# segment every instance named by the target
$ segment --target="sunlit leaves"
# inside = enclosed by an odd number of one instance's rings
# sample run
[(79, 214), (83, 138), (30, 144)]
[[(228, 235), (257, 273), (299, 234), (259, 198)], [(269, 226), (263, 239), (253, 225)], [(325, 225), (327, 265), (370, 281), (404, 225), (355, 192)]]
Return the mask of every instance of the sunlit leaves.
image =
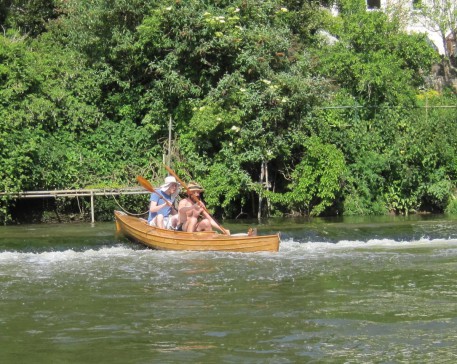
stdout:
[(312, 215), (318, 215), (325, 211), (325, 209), (333, 204), (335, 199), (340, 192), (341, 186), (346, 169), (343, 153), (332, 145), (324, 143), (316, 137), (310, 137), (304, 144), (305, 150), (301, 160), (296, 166), (291, 175), (291, 182), (288, 186), (289, 192), (282, 194), (268, 194), (272, 200), (281, 203), (289, 203), (295, 210)]
[(412, 88), (418, 84), (417, 74), (430, 68), (433, 58), (433, 50), (428, 45), (425, 38), (417, 35), (411, 36), (402, 32), (399, 23), (389, 19), (384, 12), (368, 12), (360, 9), (354, 12), (350, 11), (342, 12), (341, 19), (343, 24), (337, 35), (340, 40), (328, 49), (324, 48), (320, 52), (320, 65), (323, 72), (337, 81), (343, 86), (349, 89), (361, 99), (375, 105), (379, 105), (385, 102), (391, 104), (410, 103), (413, 95)]
[[(455, 118), (455, 109), (430, 107), (455, 104), (455, 96), (424, 91), (416, 99), (416, 91), (435, 58), (423, 35), (406, 35), (395, 17), (390, 18), (381, 12), (366, 12), (364, 1), (339, 0), (341, 14), (336, 18), (320, 6), (322, 2), (296, 1), (234, 1), (104, 0), (84, 1), (70, 0), (59, 3), (59, 17), (46, 23), (47, 31), (34, 38), (10, 28), (0, 34), (0, 189), (77, 187), (86, 185), (117, 184), (131, 180), (139, 169), (162, 178), (162, 155), (168, 144), (168, 127), (171, 120), (173, 129), (172, 160), (186, 179), (196, 179), (205, 185), (208, 204), (223, 208), (225, 216), (235, 216), (249, 205), (249, 214), (254, 215), (258, 198), (270, 198), (275, 214), (294, 212), (316, 215), (339, 212), (347, 214), (385, 213), (389, 209), (401, 214), (420, 207), (442, 210), (450, 200), (457, 177)], [(270, 176), (260, 179), (266, 165)], [(18, 23), (19, 18), (10, 18), (8, 24)]]

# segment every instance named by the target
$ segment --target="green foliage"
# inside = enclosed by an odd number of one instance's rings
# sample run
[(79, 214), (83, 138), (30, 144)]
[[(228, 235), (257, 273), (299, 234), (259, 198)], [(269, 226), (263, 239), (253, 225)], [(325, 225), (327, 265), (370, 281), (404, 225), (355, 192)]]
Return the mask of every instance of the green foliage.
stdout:
[(446, 41), (450, 31), (455, 40), (457, 33), (457, 5), (455, 1), (451, 0), (430, 0), (428, 1), (417, 1), (415, 7), (416, 17), (421, 19), (426, 22), (428, 29), (433, 29), (436, 33), (440, 35), (444, 49), (445, 56), (443, 60), (453, 58), (454, 64), (455, 67), (455, 52), (450, 42)]
[(51, 55), (49, 45), (44, 38), (41, 42), (34, 41), (29, 44), (16, 39), (13, 33), (10, 37), (0, 37), (1, 46), (0, 57), (2, 64), (0, 71), (0, 117), (2, 121), (0, 125), (1, 164), (0, 173), (0, 190), (5, 191), (23, 190), (37, 186), (45, 187), (42, 177), (37, 172), (36, 165), (40, 165), (39, 150), (57, 130), (78, 133), (89, 131), (98, 123), (101, 116), (94, 104), (96, 96), (90, 70), (82, 69), (74, 54), (66, 52)]
[[(348, 167), (349, 171), (346, 183), (344, 187), (344, 205), (343, 209), (344, 215), (372, 215), (385, 214), (388, 210), (382, 192), (387, 184), (385, 175), (389, 172), (390, 162), (388, 155), (376, 151), (376, 149), (370, 149), (366, 144), (363, 156), (358, 154), (354, 156), (354, 162)], [(356, 152), (363, 153), (361, 150)]]
[(446, 173), (442, 170), (436, 172), (436, 174), (439, 179), (433, 180), (426, 186), (423, 199), (427, 198), (428, 205), (433, 206), (443, 212), (447, 207), (449, 201), (452, 196), (452, 192), (453, 186), (451, 181), (447, 180), (445, 176), (442, 176), (442, 173)]
[(218, 207), (223, 210), (225, 216), (236, 216), (240, 211), (237, 210), (238, 206), (243, 206), (246, 202), (246, 192), (249, 192), (250, 179), (248, 175), (236, 162), (229, 165), (217, 163), (210, 166), (210, 168), (206, 177), (202, 179), (202, 183), (205, 187), (205, 198), (209, 206)]
[[(274, 0), (253, 2), (226, 0), (212, 2), (155, 0), (33, 1), (11, 0), (0, 4), (0, 22), (4, 29), (0, 36), (0, 191), (8, 191), (136, 185), (135, 176), (141, 174), (158, 181), (166, 173), (161, 167), (162, 155), (167, 148), (169, 119), (173, 121), (172, 163), (183, 180), (197, 180), (206, 187), (206, 202), (218, 215), (233, 217), (246, 212), (255, 216), (259, 199), (269, 199), (271, 210), (262, 213), (286, 214), (292, 212), (314, 215), (339, 213), (350, 214), (409, 213), (413, 211), (453, 211), (457, 172), (456, 109), (438, 107), (457, 104), (454, 93), (417, 92), (436, 55), (422, 35), (405, 35), (397, 17), (365, 10), (365, 1), (339, 0), (340, 16), (334, 17), (320, 5), (334, 2)], [(7, 221), (12, 202), (3, 198), (0, 210), (0, 220)], [(113, 201), (104, 203), (97, 215), (109, 218)], [(124, 202), (133, 206), (142, 199)], [(75, 207), (65, 203), (62, 209)]]
[(455, 195), (455, 193), (450, 199), (446, 208), (445, 211), (447, 214), (456, 215), (457, 215), (457, 199)]
[(388, 187), (388, 190), (385, 194), (385, 198), (389, 211), (403, 214), (408, 215), (410, 212), (417, 211), (418, 206), (419, 206), (417, 194), (413, 192), (412, 194), (408, 193), (409, 189), (404, 187), (401, 183), (404, 181), (395, 181), (394, 185)]
[(423, 81), (420, 75), (422, 71), (430, 69), (432, 62), (437, 60), (434, 50), (429, 46), (424, 35), (407, 35), (401, 31), (400, 24), (395, 18), (391, 20), (385, 12), (367, 12), (359, 1), (346, 1), (342, 7), (341, 22), (342, 26), (335, 29), (339, 41), (329, 48), (327, 47), (319, 52), (320, 57), (319, 62), (321, 71), (328, 76), (333, 78), (342, 86), (348, 89), (364, 103), (368, 102), (373, 105), (380, 105), (384, 103), (391, 105), (411, 104), (413, 93), (412, 87), (420, 85)]
[(334, 146), (330, 144), (324, 144), (318, 137), (311, 137), (304, 143), (305, 151), (300, 163), (295, 168), (291, 174), (291, 183), (287, 186), (290, 191), (283, 194), (278, 194), (270, 193), (269, 196), (272, 201), (282, 203), (296, 211), (305, 212), (311, 216), (315, 216), (324, 212), (326, 208), (332, 205), (335, 199), (339, 194), (345, 173), (346, 167), (343, 154)]
[(12, 28), (18, 30), (25, 35), (36, 36), (44, 32), (49, 21), (56, 18), (58, 12), (55, 0), (3, 0), (0, 6), (0, 24), (4, 26), (4, 28)]
[(370, 191), (368, 191), (359, 187), (359, 189), (355, 190), (351, 193), (345, 195), (343, 212), (344, 216), (384, 215), (389, 212), (384, 199), (384, 196), (376, 196), (374, 201), (372, 198)]

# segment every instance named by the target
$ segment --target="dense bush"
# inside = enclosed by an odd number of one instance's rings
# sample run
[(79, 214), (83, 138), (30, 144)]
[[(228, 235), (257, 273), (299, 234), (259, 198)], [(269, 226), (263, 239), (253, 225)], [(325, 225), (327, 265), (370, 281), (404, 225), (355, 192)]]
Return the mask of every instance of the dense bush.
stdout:
[[(18, 13), (16, 1), (12, 0), (2, 5), (0, 44), (0, 191), (132, 186), (138, 173), (159, 184), (166, 172), (161, 166), (164, 154), (170, 150), (172, 166), (184, 180), (197, 180), (205, 186), (207, 204), (224, 217), (295, 214), (312, 215), (406, 213), (417, 211), (454, 211), (457, 171), (456, 109), (440, 107), (457, 104), (454, 93), (425, 90), (423, 77), (438, 58), (423, 35), (406, 35), (398, 19), (379, 12), (366, 12), (357, 0), (338, 1), (341, 13), (335, 18), (315, 1), (247, 1), (225, 0), (212, 2), (167, 0), (31, 2)], [(3, 196), (0, 202), (0, 219), (7, 222), (14, 202)], [(107, 219), (113, 206), (107, 202), (97, 213)], [(173, 145), (168, 146), (168, 121), (173, 120)], [(138, 199), (125, 199), (126, 206), (138, 212)]]

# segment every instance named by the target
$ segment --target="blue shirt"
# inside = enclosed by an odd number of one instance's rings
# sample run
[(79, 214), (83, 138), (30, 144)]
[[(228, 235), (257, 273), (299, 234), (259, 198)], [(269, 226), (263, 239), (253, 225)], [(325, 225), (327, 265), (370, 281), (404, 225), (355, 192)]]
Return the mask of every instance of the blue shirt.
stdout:
[[(170, 202), (171, 203), (173, 203), (173, 200), (171, 196), (160, 190), (156, 190), (157, 194), (155, 193), (151, 193), (150, 197), (150, 201), (156, 202), (158, 206), (159, 205), (163, 204), (166, 200)], [(171, 207), (171, 206), (166, 205), (155, 213), (149, 212), (148, 223), (153, 219), (159, 214), (163, 215), (164, 217), (168, 217), (171, 213), (172, 208)]]

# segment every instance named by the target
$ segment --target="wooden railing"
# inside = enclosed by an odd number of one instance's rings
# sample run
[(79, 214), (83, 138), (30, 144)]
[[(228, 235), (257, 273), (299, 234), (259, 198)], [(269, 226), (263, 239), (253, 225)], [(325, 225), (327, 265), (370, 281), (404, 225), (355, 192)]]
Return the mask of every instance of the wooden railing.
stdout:
[(94, 213), (94, 196), (114, 196), (138, 194), (148, 194), (151, 192), (139, 187), (112, 189), (89, 189), (67, 190), (34, 191), (25, 191), (12, 193), (4, 192), (0, 192), (0, 196), (7, 196), (13, 199), (32, 198), (46, 198), (69, 197), (90, 197), (91, 203), (91, 217), (92, 223), (95, 222)]

